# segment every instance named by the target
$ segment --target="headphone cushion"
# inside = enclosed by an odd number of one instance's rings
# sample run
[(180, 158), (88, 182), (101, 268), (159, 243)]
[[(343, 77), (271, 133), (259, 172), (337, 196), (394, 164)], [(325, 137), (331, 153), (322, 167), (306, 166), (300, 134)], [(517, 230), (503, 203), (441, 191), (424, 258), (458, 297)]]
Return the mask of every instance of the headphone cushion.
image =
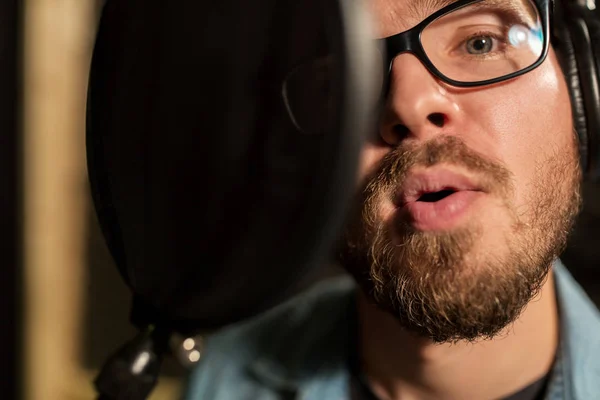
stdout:
[(558, 20), (554, 26), (554, 32), (557, 39), (554, 47), (568, 87), (571, 99), (574, 128), (576, 131), (579, 139), (580, 155), (583, 170), (587, 170), (588, 150), (588, 138), (586, 113), (581, 84), (580, 73), (578, 62), (579, 51), (577, 55), (573, 42), (574, 38), (570, 30), (567, 25), (563, 20)]
[(582, 80), (582, 86), (588, 123), (587, 132), (588, 172), (588, 177), (593, 181), (600, 182), (600, 20), (596, 12), (587, 11), (581, 14), (586, 26), (589, 39), (589, 61), (592, 65), (588, 84)]

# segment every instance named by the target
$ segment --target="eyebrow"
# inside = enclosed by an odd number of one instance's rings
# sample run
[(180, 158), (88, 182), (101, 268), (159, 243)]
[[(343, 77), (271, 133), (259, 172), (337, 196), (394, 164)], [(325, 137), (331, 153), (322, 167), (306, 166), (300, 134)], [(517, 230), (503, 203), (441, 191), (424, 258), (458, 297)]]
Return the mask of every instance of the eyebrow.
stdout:
[(412, 15), (419, 20), (423, 20), (433, 13), (447, 6), (456, 2), (458, 0), (413, 0), (409, 1), (408, 12)]
[[(529, 18), (523, 18), (524, 20), (529, 19), (530, 22), (534, 22), (539, 18), (535, 7), (530, 0), (483, 0), (472, 5), (480, 4), (482, 6), (488, 6), (490, 5), (497, 6), (502, 9), (509, 9), (517, 13), (522, 17), (525, 17), (522, 12), (524, 7), (526, 10), (526, 16)], [(458, 1), (459, 0), (409, 0), (409, 4), (408, 11), (419, 20), (423, 20), (434, 13)], [(521, 4), (516, 7), (515, 3)]]
[(538, 21), (538, 13), (534, 6), (530, 0), (486, 0), (474, 4), (478, 4), (484, 8), (487, 6), (495, 6), (501, 10), (505, 10), (513, 12), (517, 16), (522, 20), (520, 21), (526, 21), (532, 24)]

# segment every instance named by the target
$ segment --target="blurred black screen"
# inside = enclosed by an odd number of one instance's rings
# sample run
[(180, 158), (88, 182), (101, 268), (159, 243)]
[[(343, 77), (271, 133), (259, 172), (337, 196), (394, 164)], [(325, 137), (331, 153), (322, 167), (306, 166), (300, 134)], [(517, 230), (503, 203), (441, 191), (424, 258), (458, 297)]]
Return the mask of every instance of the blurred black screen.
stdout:
[(19, 383), (16, 378), (19, 365), (20, 314), (18, 306), (20, 253), (20, 203), (19, 182), (20, 148), (18, 128), (19, 102), (19, 49), (20, 13), (21, 3), (17, 0), (2, 0), (0, 4), (0, 203), (0, 227), (1, 231), (0, 252), (1, 256), (0, 281), (0, 338), (2, 342), (0, 355), (4, 368), (4, 379), (0, 380), (0, 397), (9, 399), (17, 397)]

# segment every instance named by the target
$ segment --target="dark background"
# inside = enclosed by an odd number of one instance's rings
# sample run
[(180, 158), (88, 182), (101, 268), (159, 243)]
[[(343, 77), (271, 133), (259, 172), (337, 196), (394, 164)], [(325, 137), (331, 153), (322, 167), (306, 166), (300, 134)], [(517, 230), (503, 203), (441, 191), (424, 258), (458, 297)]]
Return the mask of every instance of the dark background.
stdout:
[(600, 307), (600, 184), (585, 184), (583, 188), (584, 209), (578, 220), (576, 228), (571, 238), (570, 244), (562, 256), (562, 260), (569, 269), (578, 282), (581, 284), (598, 307)]
[(19, 382), (16, 378), (19, 365), (18, 343), (20, 343), (20, 316), (18, 300), (20, 292), (20, 239), (21, 235), (20, 218), (20, 138), (18, 126), (19, 102), (17, 89), (19, 84), (19, 66), (18, 35), (21, 15), (20, 10), (20, 0), (1, 0), (0, 5), (0, 231), (0, 252), (2, 259), (0, 266), (0, 339), (0, 360), (3, 376), (0, 380), (0, 397), (8, 399), (16, 398), (19, 388)]

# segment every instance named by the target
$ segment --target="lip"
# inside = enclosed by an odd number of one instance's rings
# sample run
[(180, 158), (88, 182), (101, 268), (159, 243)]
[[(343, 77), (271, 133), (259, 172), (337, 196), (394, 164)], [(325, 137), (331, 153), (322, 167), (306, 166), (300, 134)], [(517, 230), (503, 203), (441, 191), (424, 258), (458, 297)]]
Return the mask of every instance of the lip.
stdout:
[[(472, 179), (465, 175), (445, 169), (441, 169), (410, 174), (397, 193), (396, 203), (403, 217), (417, 230), (425, 231), (450, 229), (457, 224), (479, 198), (486, 194)], [(455, 192), (440, 200), (433, 202), (418, 201), (423, 194), (439, 192), (444, 190), (451, 190)]]

